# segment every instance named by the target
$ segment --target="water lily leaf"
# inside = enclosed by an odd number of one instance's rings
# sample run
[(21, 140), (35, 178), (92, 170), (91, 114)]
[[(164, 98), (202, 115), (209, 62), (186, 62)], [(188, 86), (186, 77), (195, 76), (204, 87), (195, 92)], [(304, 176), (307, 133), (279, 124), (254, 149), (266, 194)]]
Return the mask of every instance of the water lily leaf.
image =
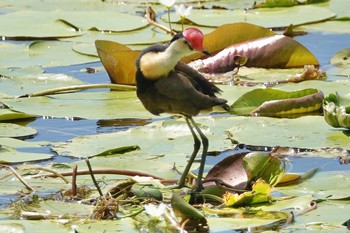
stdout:
[(113, 91), (111, 92), (83, 92), (40, 97), (35, 97), (15, 99), (3, 99), (2, 102), (15, 111), (24, 112), (28, 114), (35, 114), (40, 116), (65, 117), (75, 117), (87, 119), (96, 119), (94, 120), (107, 119), (134, 118), (139, 118), (146, 119), (152, 117), (150, 113), (146, 111), (138, 99), (137, 99), (135, 91)]
[(350, 48), (345, 48), (347, 49), (341, 49), (343, 50), (339, 51), (331, 58), (330, 63), (335, 65), (338, 66), (342, 67), (346, 66), (350, 66)]
[[(69, 26), (77, 29), (77, 31), (81, 30), (85, 31), (87, 30), (110, 31), (119, 32), (136, 30), (144, 27), (148, 25), (147, 21), (142, 17), (129, 14), (124, 14), (112, 11), (100, 11), (63, 11), (57, 12), (58, 21), (63, 23)], [(104, 17), (100, 17), (102, 13)], [(110, 20), (106, 20), (107, 17)]]
[(55, 233), (69, 233), (73, 231), (62, 224), (56, 224), (58, 223), (51, 220), (32, 221), (34, 220), (2, 220), (0, 227), (0, 229), (12, 230), (16, 230), (14, 231), (1, 231), (3, 232), (14, 233), (18, 233), (39, 232), (44, 232), (48, 230), (46, 229), (50, 229), (50, 232)]
[(62, 87), (67, 86), (83, 84), (83, 82), (78, 79), (72, 77), (64, 74), (53, 74), (47, 73), (41, 74), (33, 74), (17, 76), (7, 77), (1, 77), (0, 88), (4, 94), (13, 96), (17, 96), (26, 94), (30, 94), (36, 92), (58, 87)]
[(224, 194), (223, 198), (226, 206), (232, 206), (237, 207), (250, 205), (264, 203), (269, 201), (273, 198), (270, 196), (271, 190), (272, 192), (272, 187), (262, 179), (258, 179), (253, 185), (252, 187), (252, 191), (245, 192), (241, 194), (234, 193), (234, 194), (228, 192)]
[[(34, 11), (28, 10), (26, 11), (17, 11), (5, 14), (0, 14), (0, 28), (1, 36), (9, 37), (32, 38), (57, 38), (79, 36), (84, 33), (81, 31), (72, 30), (72, 27), (66, 25), (60, 22), (56, 21), (57, 17), (57, 11)], [(31, 19), (29, 20), (22, 20), (24, 19)]]
[(7, 109), (0, 109), (0, 121), (4, 121), (20, 119), (33, 118), (37, 116), (29, 114), (18, 112), (17, 112)]
[(100, 60), (96, 57), (92, 56), (88, 56), (80, 54), (72, 50), (72, 47), (76, 44), (73, 42), (47, 41), (36, 41), (29, 44), (15, 44), (4, 42), (0, 43), (0, 47), (3, 52), (0, 55), (0, 67), (28, 67), (33, 66), (48, 67), (61, 66), (94, 62)]
[(94, 207), (93, 205), (88, 205), (81, 203), (70, 203), (59, 201), (49, 200), (45, 200), (47, 201), (41, 201), (39, 206), (34, 209), (38, 212), (47, 213), (49, 213), (53, 215), (68, 215), (79, 216), (87, 216), (91, 214)]
[(139, 55), (139, 51), (134, 51), (127, 47), (121, 44), (111, 41), (107, 41), (97, 40), (95, 43), (100, 59), (107, 71), (110, 78), (113, 83), (124, 84), (135, 84), (135, 79), (136, 67), (135, 63), (137, 58)]
[[(308, 5), (306, 6), (298, 6), (286, 8), (265, 8), (249, 10), (239, 9), (234, 11), (226, 10), (199, 10), (193, 9), (187, 19), (196, 24), (214, 27), (229, 23), (238, 22), (242, 22), (242, 21), (255, 24), (269, 28), (277, 28), (286, 27), (291, 24), (295, 25), (299, 25), (308, 23), (321, 21), (335, 17), (335, 14), (331, 11), (329, 9), (315, 6)], [(174, 13), (170, 15), (172, 22), (177, 22), (181, 23), (180, 17)], [(167, 21), (167, 16), (163, 15), (161, 20)], [(310, 14), (311, 11), (315, 14)]]
[(344, 95), (345, 96), (340, 96), (336, 93), (337, 94), (331, 94), (324, 99), (323, 104), (324, 120), (330, 125), (334, 127), (341, 127), (350, 129), (350, 94)]
[(0, 123), (0, 137), (8, 137), (17, 138), (30, 137), (35, 135), (36, 133), (37, 135), (37, 130), (33, 128), (19, 125), (11, 123)]
[(245, 218), (219, 217), (221, 218), (215, 217), (209, 217), (207, 218), (208, 224), (210, 227), (211, 232), (225, 232), (228, 228), (232, 231), (236, 230), (238, 231), (242, 231), (242, 229), (245, 231), (249, 229), (265, 229), (264, 226), (267, 229), (271, 229), (271, 226), (277, 226), (281, 224), (281, 220), (285, 220), (287, 218), (285, 215), (283, 219), (279, 218), (277, 219), (268, 215), (265, 219), (260, 216), (259, 217)]
[(290, 92), (286, 92), (279, 90), (268, 88), (266, 89), (255, 89), (245, 94), (232, 104), (231, 107), (230, 112), (235, 114), (242, 115), (250, 115), (273, 116), (284, 116), (292, 114), (308, 113), (317, 111), (321, 108), (323, 97), (323, 93), (316, 89), (307, 89), (296, 91)]
[(246, 155), (243, 159), (243, 165), (247, 173), (248, 179), (248, 183), (254, 182), (259, 179), (262, 179), (270, 185), (274, 186), (280, 181), (284, 174), (285, 170), (285, 163), (279, 159), (267, 153), (257, 152), (251, 152)]
[[(349, 149), (349, 137), (348, 133), (338, 130), (332, 130), (332, 127), (327, 124), (321, 116), (306, 116), (293, 119), (280, 119), (261, 117), (235, 117), (231, 119), (233, 123), (225, 122), (227, 126), (234, 125), (228, 129), (230, 138), (244, 144), (250, 145), (279, 146), (303, 148), (333, 148), (338, 147), (346, 149)], [(325, 154), (321, 156), (333, 157), (338, 155)]]
[(88, 31), (83, 35), (78, 37), (74, 37), (59, 39), (62, 41), (69, 41), (81, 43), (88, 44), (94, 44), (96, 40), (101, 40), (112, 41), (126, 45), (135, 50), (142, 49), (146, 47), (147, 45), (169, 41), (171, 39), (171, 35), (165, 32), (153, 27), (146, 27), (135, 31), (125, 32), (116, 32), (102, 33), (99, 31)]
[[(350, 22), (345, 20), (346, 21), (334, 20), (330, 20), (325, 22), (312, 24), (307, 25), (303, 25), (296, 28), (296, 30), (312, 32), (314, 33), (321, 32), (326, 35), (337, 34), (349, 34), (349, 26)], [(333, 0), (332, 3), (334, 2)], [(341, 6), (344, 7), (346, 6)]]
[[(208, 174), (206, 175), (205, 180), (209, 180), (214, 179), (222, 181), (224, 184), (228, 184), (232, 187), (239, 189), (245, 189), (247, 185), (248, 178), (247, 173), (243, 166), (243, 159), (246, 153), (241, 153), (229, 156), (219, 162), (209, 170)], [(211, 182), (205, 182), (204, 185), (206, 187), (216, 184)]]
[(10, 164), (15, 163), (30, 162), (50, 159), (52, 158), (52, 154), (38, 153), (29, 153), (18, 151), (14, 148), (2, 145), (0, 151), (0, 163)]
[[(146, 153), (153, 156), (169, 152), (169, 156), (180, 156), (179, 160), (185, 160), (184, 154), (190, 154), (193, 148), (192, 137), (187, 125), (184, 121), (178, 120), (170, 120), (166, 121), (158, 121), (144, 126), (132, 128), (126, 131), (112, 133), (93, 135), (89, 135), (77, 137), (66, 143), (57, 143), (52, 149), (60, 155), (74, 156), (82, 158), (97, 154), (104, 152), (109, 148), (113, 148), (138, 145), (141, 149), (132, 152), (126, 153), (127, 155), (134, 154), (139, 154)], [(229, 141), (224, 141), (225, 135), (222, 135), (222, 129), (216, 133), (214, 128), (213, 132), (209, 134), (212, 130), (205, 126), (202, 126), (205, 133), (208, 133), (208, 138), (213, 142), (210, 149), (216, 151), (226, 147), (228, 145), (230, 145)], [(205, 124), (210, 124), (210, 120), (206, 120)], [(144, 138), (148, 138), (148, 140), (144, 140)], [(176, 145), (183, 145), (180, 147)]]
[(244, 65), (248, 67), (275, 68), (283, 68), (302, 67), (305, 65), (318, 65), (318, 62), (315, 56), (307, 49), (292, 38), (281, 35), (275, 35), (273, 36), (265, 37), (253, 40), (246, 41), (236, 44), (230, 45), (214, 55), (207, 58), (194, 61), (188, 64), (197, 70), (204, 73), (225, 73), (231, 71), (236, 67), (234, 56), (240, 56), (248, 59)]
[(350, 179), (348, 175), (347, 171), (331, 171), (327, 172), (320, 172), (316, 173), (313, 177), (295, 185), (278, 187), (274, 188), (278, 191), (286, 195), (294, 196), (300, 196), (310, 194), (316, 198), (334, 200), (343, 200), (345, 201), (349, 199), (350, 195), (349, 189)]

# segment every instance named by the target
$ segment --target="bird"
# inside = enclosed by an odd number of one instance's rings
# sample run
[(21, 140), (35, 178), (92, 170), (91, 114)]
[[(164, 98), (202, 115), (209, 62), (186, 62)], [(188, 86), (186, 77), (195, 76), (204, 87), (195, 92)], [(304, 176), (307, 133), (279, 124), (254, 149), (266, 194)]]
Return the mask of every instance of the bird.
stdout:
[(185, 186), (186, 178), (197, 155), (201, 146), (203, 145), (201, 159), (194, 190), (197, 192), (203, 191), (203, 184), (202, 182), (204, 169), (209, 143), (208, 139), (194, 120), (193, 116), (197, 115), (203, 110), (208, 110), (215, 106), (222, 106), (226, 105), (227, 100), (216, 96), (222, 91), (198, 72), (185, 63), (181, 61), (182, 58), (195, 52), (199, 51), (208, 56), (209, 52), (203, 48), (204, 35), (199, 29), (191, 27), (174, 35), (172, 39), (166, 44), (157, 43), (142, 50), (136, 62), (136, 88), (137, 96), (147, 111), (155, 115), (159, 115), (163, 113), (183, 115), (193, 137), (194, 143), (194, 148), (182, 175), (176, 186), (180, 188)]

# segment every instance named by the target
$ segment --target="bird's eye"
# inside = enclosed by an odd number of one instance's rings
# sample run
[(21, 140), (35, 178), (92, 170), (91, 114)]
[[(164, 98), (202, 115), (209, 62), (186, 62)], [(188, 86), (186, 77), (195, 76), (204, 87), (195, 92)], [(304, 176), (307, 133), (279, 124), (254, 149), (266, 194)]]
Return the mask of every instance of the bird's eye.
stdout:
[(194, 50), (193, 49), (191, 45), (187, 40), (183, 40), (183, 43), (188, 46), (190, 50)]

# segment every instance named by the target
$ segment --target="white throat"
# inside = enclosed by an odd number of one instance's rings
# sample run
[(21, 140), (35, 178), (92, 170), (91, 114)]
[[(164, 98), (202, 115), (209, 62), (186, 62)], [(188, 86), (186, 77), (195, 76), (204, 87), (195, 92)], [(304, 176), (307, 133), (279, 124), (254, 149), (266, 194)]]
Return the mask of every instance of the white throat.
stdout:
[(183, 39), (179, 39), (171, 43), (164, 52), (150, 52), (143, 55), (140, 60), (140, 68), (144, 76), (149, 79), (156, 79), (168, 76), (169, 72), (173, 70), (179, 61), (184, 57), (194, 52), (184, 43)]

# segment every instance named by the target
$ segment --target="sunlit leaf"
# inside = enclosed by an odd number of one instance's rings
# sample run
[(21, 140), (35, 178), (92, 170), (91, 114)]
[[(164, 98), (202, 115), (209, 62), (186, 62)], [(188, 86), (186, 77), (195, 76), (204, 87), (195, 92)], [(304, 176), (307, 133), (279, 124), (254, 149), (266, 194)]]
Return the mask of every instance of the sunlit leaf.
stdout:
[[(247, 185), (248, 178), (247, 173), (243, 166), (243, 159), (246, 153), (241, 153), (229, 156), (228, 156), (216, 164), (211, 168), (206, 176), (205, 180), (216, 179), (214, 180), (219, 180), (224, 183), (229, 185), (232, 187), (239, 189), (245, 189)], [(204, 184), (206, 187), (212, 185), (216, 184), (213, 182), (205, 182)]]
[[(286, 27), (291, 24), (296, 25), (322, 21), (336, 16), (333, 12), (326, 8), (307, 5), (309, 6), (298, 6), (286, 8), (266, 8), (249, 10), (239, 9), (233, 11), (229, 10), (201, 10), (193, 9), (191, 13), (187, 18), (188, 19), (196, 24), (214, 27), (229, 23), (242, 22), (242, 21), (255, 24), (269, 28), (277, 28)], [(171, 22), (181, 22), (181, 18), (174, 13), (171, 16)], [(162, 19), (167, 22), (167, 16), (163, 14)], [(313, 11), (313, 15), (309, 13)]]
[(346, 66), (350, 66), (350, 48), (345, 48), (347, 49), (341, 49), (343, 50), (339, 51), (331, 58), (330, 63), (335, 65), (338, 66), (342, 67)]
[(273, 116), (286, 116), (292, 114), (308, 113), (315, 112), (321, 108), (323, 97), (323, 93), (316, 89), (305, 89), (297, 91), (290, 92), (286, 92), (279, 90), (268, 88), (266, 89), (255, 89), (247, 93), (242, 96), (236, 101), (231, 105), (231, 113), (242, 115), (250, 115)]
[(0, 47), (3, 51), (0, 55), (0, 67), (26, 67), (35, 66), (46, 67), (61, 66), (85, 63), (93, 62), (98, 61), (98, 58), (93, 56), (88, 56), (80, 54), (72, 50), (72, 47), (76, 44), (72, 42), (46, 41), (37, 41), (29, 44), (15, 44), (4, 42), (0, 42)]
[[(64, 74), (58, 74), (40, 73), (38, 74), (33, 74), (23, 75), (8, 77), (1, 77), (0, 88), (2, 92), (8, 95), (15, 96), (23, 95), (58, 87), (61, 87), (82, 84), (84, 83), (78, 79), (72, 77)], [(14, 100), (19, 102), (21, 100)]]
[(30, 162), (50, 159), (52, 156), (52, 154), (38, 153), (34, 153), (17, 151), (17, 150), (11, 147), (5, 146), (1, 146), (0, 153), (0, 163), (10, 164), (15, 163), (19, 163), (31, 161)]
[(270, 195), (272, 189), (273, 188), (262, 179), (259, 179), (254, 183), (252, 187), (252, 191), (245, 192), (241, 194), (237, 194), (237, 193), (232, 194), (227, 192), (223, 197), (225, 201), (225, 205), (228, 206), (235, 206), (235, 207), (251, 205), (260, 203), (264, 203), (269, 201), (273, 198)]
[[(136, 30), (144, 27), (148, 24), (146, 20), (139, 16), (128, 14), (123, 14), (112, 11), (62, 11), (57, 13), (57, 21), (61, 22), (67, 25), (84, 31), (88, 30), (109, 31), (114, 31), (119, 32)], [(103, 17), (100, 15), (103, 14)]]
[[(281, 119), (261, 117), (235, 117), (231, 123), (225, 122), (231, 126), (228, 130), (230, 138), (244, 144), (251, 145), (280, 146), (303, 148), (331, 148), (340, 147), (345, 149), (349, 149), (349, 134), (340, 130), (333, 130), (324, 120), (322, 116), (306, 116), (293, 119)], [(338, 155), (336, 154), (325, 154), (321, 156), (333, 157)]]
[(251, 152), (246, 155), (243, 159), (243, 165), (247, 173), (248, 179), (248, 183), (254, 182), (259, 179), (262, 179), (268, 183), (269, 185), (274, 186), (279, 182), (284, 174), (285, 168), (285, 163), (279, 159), (270, 155), (266, 153), (258, 152)]
[(204, 59), (194, 61), (188, 64), (203, 73), (223, 73), (231, 71), (236, 67), (234, 57), (239, 56), (246, 57), (248, 60), (244, 65), (248, 67), (277, 68), (285, 68), (302, 67), (305, 65), (318, 65), (318, 62), (314, 55), (303, 46), (291, 38), (281, 35), (277, 35), (273, 36), (265, 37), (254, 40), (245, 41), (237, 44), (230, 45), (211, 57)]
[(110, 78), (113, 83), (124, 84), (135, 84), (136, 64), (135, 65), (136, 60), (139, 55), (139, 51), (134, 51), (127, 47), (121, 44), (111, 41), (105, 41), (97, 40), (95, 43), (99, 56), (108, 73)]
[(137, 98), (135, 91), (113, 91), (111, 92), (83, 92), (57, 95), (51, 96), (35, 97), (15, 99), (4, 99), (1, 101), (13, 110), (41, 116), (66, 117), (77, 117), (87, 119), (94, 119), (99, 120), (103, 119), (138, 118), (146, 119), (152, 117), (150, 113), (146, 111)]
[[(57, 12), (36, 11), (32, 11), (18, 11), (0, 15), (0, 31), (1, 36), (10, 37), (35, 38), (52, 38), (69, 37), (78, 36), (84, 33), (80, 31), (72, 30), (72, 27), (66, 25), (60, 22), (56, 22), (57, 16)], [(31, 20), (23, 20), (23, 18), (29, 19)]]
[(11, 123), (0, 123), (0, 137), (8, 137), (17, 138), (30, 137), (35, 135), (36, 133), (37, 135), (37, 130), (33, 128)]
[[(260, 26), (248, 23), (239, 22), (237, 23), (233, 23), (221, 25), (216, 28), (216, 29), (209, 33), (204, 35), (203, 47), (211, 53), (219, 51), (224, 49), (229, 46), (247, 41), (265, 37), (273, 36), (277, 34), (268, 29)], [(183, 59), (183, 61), (187, 62), (198, 59), (204, 55), (201, 53), (196, 53), (193, 55), (191, 55)], [(241, 33), (244, 31), (248, 32), (250, 33)]]
[(36, 116), (24, 113), (12, 111), (8, 109), (0, 109), (0, 121), (4, 121), (20, 119), (33, 118)]

